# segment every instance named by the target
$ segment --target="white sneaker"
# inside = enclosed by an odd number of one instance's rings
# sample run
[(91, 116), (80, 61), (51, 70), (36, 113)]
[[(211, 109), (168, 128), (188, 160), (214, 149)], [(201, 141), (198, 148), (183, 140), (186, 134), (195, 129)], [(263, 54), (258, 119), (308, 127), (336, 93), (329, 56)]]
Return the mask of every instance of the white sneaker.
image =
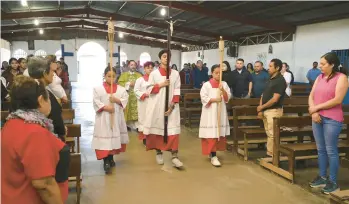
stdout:
[(156, 160), (159, 165), (163, 165), (164, 163), (163, 154), (157, 154), (156, 156)]
[(177, 158), (173, 158), (172, 161), (173, 165), (177, 168), (179, 168), (183, 167), (183, 163)]
[(211, 159), (211, 164), (216, 167), (220, 167), (221, 165), (221, 163), (219, 161), (217, 156), (213, 157)]

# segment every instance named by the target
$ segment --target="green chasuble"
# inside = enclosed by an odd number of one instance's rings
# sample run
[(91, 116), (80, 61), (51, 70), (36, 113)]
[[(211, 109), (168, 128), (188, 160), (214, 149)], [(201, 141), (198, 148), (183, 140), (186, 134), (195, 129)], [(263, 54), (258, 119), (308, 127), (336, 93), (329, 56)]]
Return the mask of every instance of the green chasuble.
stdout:
[[(128, 99), (128, 103), (125, 109), (125, 118), (126, 122), (131, 121), (138, 121), (138, 120), (137, 99), (134, 91), (134, 87), (132, 87), (130, 86), (128, 90), (129, 97)], [(130, 73), (132, 72), (125, 72), (123, 73), (122, 73), (118, 81), (118, 84), (124, 87), (127, 85), (125, 84), (129, 82), (133, 82), (135, 83), (138, 78), (142, 77), (142, 75), (141, 74), (137, 72), (133, 72), (133, 74)]]

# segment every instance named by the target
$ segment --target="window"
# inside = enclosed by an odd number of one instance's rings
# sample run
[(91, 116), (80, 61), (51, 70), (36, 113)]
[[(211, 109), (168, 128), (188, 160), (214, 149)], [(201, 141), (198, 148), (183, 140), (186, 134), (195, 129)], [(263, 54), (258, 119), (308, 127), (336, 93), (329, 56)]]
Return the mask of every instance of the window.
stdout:
[(60, 50), (56, 51), (55, 55), (57, 59), (57, 60), (61, 60), (60, 59), (62, 56), (62, 52), (63, 51)]
[(39, 56), (46, 57), (47, 54), (46, 53), (44, 50), (37, 50), (34, 54), (35, 56)]
[(144, 52), (140, 55), (140, 66), (143, 66), (145, 62), (150, 61), (151, 61), (151, 58), (149, 54), (150, 53)]
[(120, 52), (120, 61), (122, 61), (118, 64), (122, 65), (124, 61), (126, 64), (127, 58), (127, 56), (125, 52)]
[(23, 50), (21, 49), (17, 49), (15, 52), (14, 50), (13, 57), (17, 59), (22, 58), (26, 58), (27, 57), (27, 53)]

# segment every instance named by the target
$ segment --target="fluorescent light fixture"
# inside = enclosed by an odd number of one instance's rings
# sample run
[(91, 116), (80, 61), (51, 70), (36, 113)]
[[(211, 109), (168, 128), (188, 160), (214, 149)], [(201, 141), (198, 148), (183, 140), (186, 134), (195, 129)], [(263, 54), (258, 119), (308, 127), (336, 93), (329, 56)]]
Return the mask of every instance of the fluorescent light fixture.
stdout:
[(27, 1), (28, 0), (21, 0), (22, 7), (23, 6), (28, 6)]
[(37, 19), (34, 20), (34, 25), (39, 25), (39, 20)]
[(163, 16), (167, 15), (166, 14), (166, 10), (167, 9), (163, 8), (160, 10), (160, 14)]
[(45, 32), (44, 31), (43, 29), (40, 29), (39, 32), (41, 35)]
[(188, 47), (186, 45), (183, 44), (181, 45), (183, 48)]
[(123, 33), (120, 33), (118, 34), (119, 38), (123, 38), (124, 34), (123, 36)]

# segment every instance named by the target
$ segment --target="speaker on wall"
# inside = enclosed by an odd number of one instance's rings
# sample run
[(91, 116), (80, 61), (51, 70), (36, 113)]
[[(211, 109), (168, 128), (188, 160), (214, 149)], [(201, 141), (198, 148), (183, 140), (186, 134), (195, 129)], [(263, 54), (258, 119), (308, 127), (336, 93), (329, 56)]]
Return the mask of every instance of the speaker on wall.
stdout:
[(28, 40), (28, 50), (35, 50), (34, 40)]

